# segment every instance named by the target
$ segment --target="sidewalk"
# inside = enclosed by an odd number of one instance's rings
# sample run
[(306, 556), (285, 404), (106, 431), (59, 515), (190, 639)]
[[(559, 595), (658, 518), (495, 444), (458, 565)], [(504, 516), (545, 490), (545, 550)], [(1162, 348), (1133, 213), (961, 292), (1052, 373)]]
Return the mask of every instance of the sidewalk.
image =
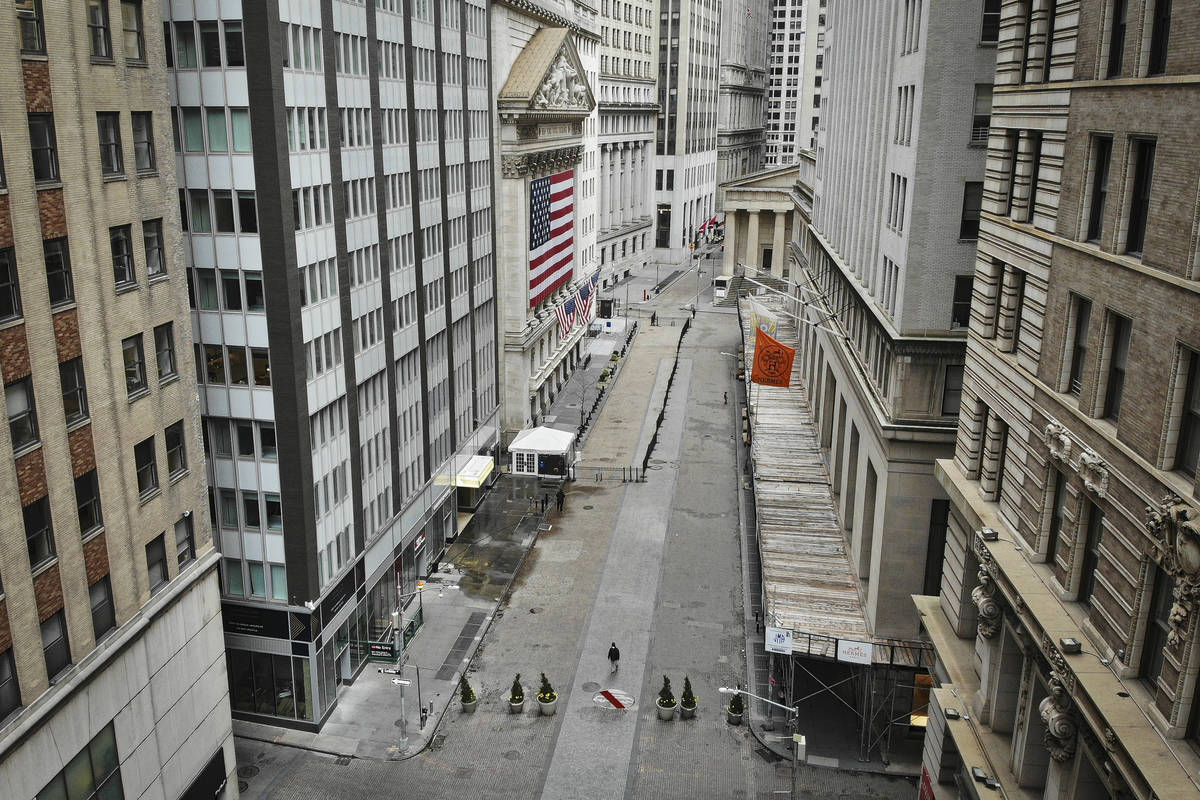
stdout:
[[(400, 675), (380, 673), (378, 668), (396, 668), (392, 663), (369, 663), (353, 683), (342, 690), (335, 710), (318, 734), (234, 719), (234, 736), (338, 756), (393, 761), (413, 756), (428, 747), (441, 719), (457, 696), (458, 681), (492, 622), (547, 515), (541, 512), (540, 497), (551, 489), (536, 478), (503, 473), (458, 539), (448, 547), (440, 571), (430, 576), (420, 598), (425, 620), (406, 648)], [(408, 680), (409, 685), (396, 685), (394, 679)], [(422, 721), (422, 706), (428, 717)]]

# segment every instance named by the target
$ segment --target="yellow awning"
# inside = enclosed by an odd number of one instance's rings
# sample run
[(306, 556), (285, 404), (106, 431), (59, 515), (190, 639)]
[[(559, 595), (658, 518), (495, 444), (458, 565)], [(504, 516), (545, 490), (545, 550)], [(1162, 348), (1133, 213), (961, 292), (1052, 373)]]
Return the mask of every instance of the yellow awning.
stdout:
[(491, 456), (477, 455), (471, 458), (457, 470), (453, 477), (453, 485), (457, 487), (480, 488), (494, 468), (494, 460)]

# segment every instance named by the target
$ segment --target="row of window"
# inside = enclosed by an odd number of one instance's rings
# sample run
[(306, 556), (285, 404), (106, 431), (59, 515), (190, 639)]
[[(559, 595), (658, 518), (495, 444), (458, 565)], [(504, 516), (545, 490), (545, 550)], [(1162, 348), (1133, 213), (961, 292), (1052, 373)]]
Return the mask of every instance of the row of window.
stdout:
[(253, 385), (259, 387), (269, 387), (271, 383), (269, 354), (268, 349), (228, 345), (197, 344), (197, 378), (199, 382), (214, 385), (249, 386), (253, 377)]
[[(171, 109), (174, 147), (176, 152), (191, 153), (250, 153), (252, 149), (249, 112), (246, 108), (176, 106)], [(289, 139), (293, 121), (289, 115)], [(320, 134), (323, 147), (324, 134), (323, 126)], [(324, 112), (321, 108), (321, 121), (324, 122)]]
[(218, 270), (197, 268), (188, 272), (189, 300), (192, 308), (211, 311), (217, 310), (265, 312), (265, 299), (261, 272), (230, 270)]
[[(131, 62), (144, 63), (146, 59), (142, 6), (141, 0), (120, 0), (120, 44), (125, 59)], [(41, 0), (17, 0), (15, 4), (22, 52), (40, 54), (45, 53), (47, 41)], [(107, 3), (103, 0), (87, 0), (86, 16), (91, 52), (94, 59), (111, 60), (113, 56), (112, 32)]]
[[(36, 183), (55, 183), (61, 180), (54, 116), (52, 113), (29, 113), (28, 120), (34, 178)], [(106, 177), (119, 177), (125, 175), (125, 162), (121, 136), (119, 112), (98, 112), (97, 119), (99, 152), (102, 174)], [(156, 167), (153, 139), (152, 112), (131, 112), (131, 127), (134, 146), (134, 162), (138, 174), (152, 174)]]
[(216, 457), (246, 459), (275, 460), (279, 457), (274, 423), (242, 419), (212, 417), (207, 419), (203, 430), (205, 453)]
[(220, 189), (179, 189), (180, 217), (182, 230), (194, 233), (258, 233), (256, 193), (251, 191)]
[(280, 495), (276, 493), (262, 492), (255, 490), (238, 490), (227, 488), (219, 488), (214, 491), (217, 505), (217, 513), (213, 517), (219, 521), (220, 528), (233, 530), (237, 529), (283, 531), (282, 506)]
[(164, 38), (167, 66), (176, 69), (235, 67), (245, 67), (245, 53), (241, 20), (215, 21), (188, 21), (164, 22)]

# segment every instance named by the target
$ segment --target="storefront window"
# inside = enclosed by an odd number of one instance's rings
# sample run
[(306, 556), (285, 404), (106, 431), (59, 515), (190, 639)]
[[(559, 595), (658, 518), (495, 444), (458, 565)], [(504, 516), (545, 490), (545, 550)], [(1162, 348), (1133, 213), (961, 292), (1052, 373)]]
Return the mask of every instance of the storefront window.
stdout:
[(293, 658), (292, 662), (295, 688), (297, 693), (296, 704), (297, 718), (313, 721), (312, 698), (312, 691), (309, 661), (305, 658)]
[(254, 694), (253, 683), (253, 678), (250, 666), (250, 654), (245, 651), (231, 649), (227, 650), (231, 692), (231, 703), (233, 711), (254, 712), (253, 698)]
[(294, 718), (296, 714), (296, 707), (290, 657), (281, 655), (273, 655), (274, 680), (275, 716)]

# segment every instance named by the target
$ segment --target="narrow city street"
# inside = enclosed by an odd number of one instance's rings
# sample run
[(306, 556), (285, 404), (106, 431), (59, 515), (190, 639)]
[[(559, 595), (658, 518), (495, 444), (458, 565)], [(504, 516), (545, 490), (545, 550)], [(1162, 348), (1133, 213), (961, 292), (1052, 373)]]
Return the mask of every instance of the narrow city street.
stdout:
[[(691, 329), (676, 347), (699, 281), (686, 270), (663, 293), (632, 310), (642, 322), (584, 445), (576, 481), (567, 486), (564, 512), (553, 510), (475, 653), (468, 676), (481, 701), (475, 714), (463, 714), (456, 697), (438, 696), (437, 729), (425, 750), (402, 760), (340, 756), (239, 737), (238, 758), (243, 797), (288, 800), (349, 797), (494, 798), (766, 798), (792, 795), (793, 765), (763, 748), (746, 727), (727, 724), (718, 687), (743, 683), (746, 666), (736, 447), (738, 385), (734, 380), (738, 327), (733, 309), (715, 309), (704, 291)], [(795, 777), (799, 797), (909, 798), (916, 792), (910, 781), (801, 766)], [(677, 698), (688, 676), (699, 702), (696, 719), (659, 721), (654, 704), (665, 674)], [(665, 412), (644, 483), (612, 480), (612, 468), (640, 466), (662, 408)], [(539, 716), (535, 697), (543, 671), (559, 694), (556, 716)], [(527, 697), (522, 714), (510, 714), (507, 693), (518, 672)], [(619, 671), (611, 676), (605, 653), (614, 640), (622, 651)], [(632, 700), (631, 707), (619, 711), (599, 694), (603, 689)], [(446, 554), (451, 562), (474, 551), (458, 546)], [(661, 324), (647, 324), (652, 310)]]

